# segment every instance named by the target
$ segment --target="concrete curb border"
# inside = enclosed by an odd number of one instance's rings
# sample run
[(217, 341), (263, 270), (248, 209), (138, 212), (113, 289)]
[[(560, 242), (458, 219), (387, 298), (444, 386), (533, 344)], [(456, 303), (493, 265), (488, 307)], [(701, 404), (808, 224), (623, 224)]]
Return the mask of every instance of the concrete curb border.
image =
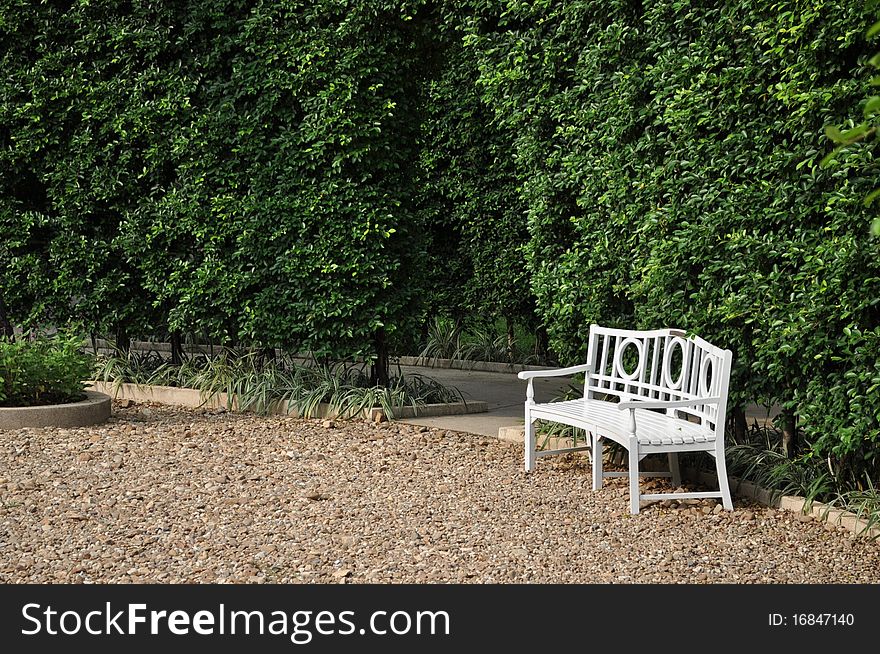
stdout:
[[(164, 404), (185, 406), (194, 408), (225, 409), (229, 405), (227, 395), (222, 393), (206, 399), (199, 390), (194, 389), (165, 386), (124, 383), (117, 387), (112, 383), (90, 381), (88, 388), (105, 394), (116, 399), (127, 399), (138, 402), (153, 402)], [(479, 413), (488, 411), (488, 403), (483, 401), (469, 401), (446, 404), (428, 404), (416, 409), (410, 406), (402, 407), (394, 418), (406, 418)], [(362, 417), (374, 422), (382, 421), (388, 419), (381, 407), (364, 410)], [(272, 415), (283, 415), (298, 417), (296, 410), (289, 410), (280, 403), (276, 403), (269, 412)], [(321, 404), (318, 410), (318, 418), (335, 418), (340, 417), (329, 410), (329, 405)], [(233, 399), (232, 406), (233, 410), (237, 409), (237, 404)]]
[(405, 366), (445, 369), (456, 369), (470, 371), (505, 373), (515, 373), (526, 370), (550, 370), (554, 367), (532, 365), (514, 364), (502, 362), (491, 362), (456, 359), (401, 356), (392, 359), (393, 363)]
[[(751, 499), (762, 505), (803, 515), (808, 515), (818, 521), (840, 526), (857, 535), (873, 538), (880, 538), (880, 526), (869, 526), (868, 522), (849, 511), (841, 510), (830, 505), (818, 502), (808, 503), (806, 499), (799, 496), (783, 495), (780, 491), (767, 489), (737, 477), (729, 476), (732, 492), (740, 497)], [(714, 472), (700, 471), (694, 468), (682, 468), (682, 476), (687, 479), (711, 487), (717, 488), (717, 479)], [(499, 428), (498, 440), (521, 444), (524, 437), (524, 429), (521, 425)]]
[(111, 416), (111, 398), (106, 394), (86, 390), (86, 399), (78, 402), (27, 407), (0, 407), (0, 430), (15, 430), (25, 428), (39, 428), (46, 427), (69, 428), (80, 427), (104, 423)]
[[(854, 534), (871, 538), (880, 538), (880, 526), (869, 526), (869, 523), (852, 512), (836, 508), (828, 504), (817, 502), (810, 503), (804, 498), (799, 496), (783, 495), (781, 491), (764, 488), (746, 480), (728, 476), (732, 491), (738, 496), (752, 499), (762, 505), (803, 515), (808, 515), (818, 521), (842, 527)], [(701, 471), (691, 468), (685, 468), (682, 472), (684, 477), (708, 486), (717, 486), (717, 480), (714, 472)]]

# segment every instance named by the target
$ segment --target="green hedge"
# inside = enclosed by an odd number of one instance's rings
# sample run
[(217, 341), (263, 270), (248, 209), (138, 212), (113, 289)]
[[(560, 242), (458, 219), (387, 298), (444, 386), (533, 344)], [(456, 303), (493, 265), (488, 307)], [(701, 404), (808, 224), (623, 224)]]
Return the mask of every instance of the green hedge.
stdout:
[(877, 382), (875, 330), (880, 322), (880, 251), (866, 230), (870, 220), (861, 202), (879, 175), (871, 142), (841, 153), (837, 167), (822, 170), (817, 163), (831, 147), (823, 132), (825, 124), (841, 124), (864, 95), (868, 74), (863, 36), (868, 20), (861, 0), (814, 4), (790, 1), (700, 2), (664, 1), (656, 2), (476, 3), (485, 13), (472, 20), (468, 42), (480, 64), (483, 95), (516, 138), (518, 172), (529, 209), (529, 262), (539, 309), (556, 349), (569, 361), (582, 360), (590, 322), (641, 327), (680, 326), (735, 351), (733, 403), (780, 402), (797, 415), (816, 451), (846, 466), (845, 457), (873, 460), (880, 448), (880, 386)]
[(421, 2), (318, 1), (291, 3), (204, 0), (190, 3), (55, 3), (5, 2), (0, 12), (0, 144), (0, 166), (13, 172), (0, 180), (0, 284), (11, 314), (21, 322), (80, 318), (97, 330), (188, 331), (219, 340), (303, 348), (337, 356), (370, 354), (412, 327), (412, 304), (421, 284), (417, 262), (423, 249), (413, 204), (424, 49), (429, 48)]
[(490, 324), (498, 318), (535, 328), (534, 300), (530, 291), (524, 252), (528, 237), (525, 205), (518, 195), (512, 136), (494, 121), (491, 108), (482, 100), (477, 82), (479, 74), (472, 55), (463, 43), (462, 18), (453, 8), (446, 7), (437, 30), (438, 60), (435, 74), (428, 82), (425, 93), (425, 111), (420, 150), (420, 210), (431, 237), (429, 279), (431, 294), (430, 311), (436, 315), (448, 315), (460, 320), (478, 317)]

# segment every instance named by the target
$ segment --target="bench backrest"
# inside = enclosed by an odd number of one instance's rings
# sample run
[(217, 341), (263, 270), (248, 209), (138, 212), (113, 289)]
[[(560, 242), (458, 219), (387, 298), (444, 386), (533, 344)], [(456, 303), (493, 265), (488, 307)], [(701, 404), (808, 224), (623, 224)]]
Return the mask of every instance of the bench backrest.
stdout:
[(720, 397), (720, 404), (696, 404), (692, 407), (670, 410), (669, 413), (684, 414), (696, 418), (716, 431), (723, 433), (732, 356), (730, 351), (719, 348), (696, 336), (686, 337), (684, 331), (673, 329), (642, 331), (615, 329), (592, 325), (590, 331), (588, 361), (594, 371), (586, 377), (584, 397), (593, 398), (598, 394), (617, 396), (622, 400), (697, 400), (701, 398)]

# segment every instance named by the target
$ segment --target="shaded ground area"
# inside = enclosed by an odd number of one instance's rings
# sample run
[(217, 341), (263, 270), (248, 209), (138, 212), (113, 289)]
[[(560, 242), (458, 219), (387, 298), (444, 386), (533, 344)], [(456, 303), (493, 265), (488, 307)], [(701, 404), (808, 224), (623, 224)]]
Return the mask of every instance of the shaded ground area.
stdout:
[(0, 582), (583, 582), (880, 582), (880, 545), (851, 538), (845, 532), (783, 512), (738, 503), (736, 512), (712, 514), (713, 501), (663, 508), (657, 503), (630, 517), (624, 479), (611, 479), (602, 491), (592, 493), (586, 458), (555, 457), (541, 461), (535, 474), (525, 475), (518, 446), (478, 436), (403, 424), (342, 423), (325, 429), (321, 422), (139, 405), (123, 410), (117, 405), (113, 422), (96, 428), (0, 431)]

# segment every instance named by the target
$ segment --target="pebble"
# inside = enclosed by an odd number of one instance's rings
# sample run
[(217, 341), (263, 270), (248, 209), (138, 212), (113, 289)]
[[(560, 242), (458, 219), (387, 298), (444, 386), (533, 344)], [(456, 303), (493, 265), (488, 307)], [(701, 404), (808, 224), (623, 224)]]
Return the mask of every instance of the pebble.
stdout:
[[(598, 493), (590, 490), (590, 470), (584, 457), (547, 457), (531, 475), (523, 475), (520, 446), (459, 432), (392, 422), (378, 424), (361, 420), (311, 420), (116, 402), (113, 421), (100, 426), (66, 429), (28, 429), (0, 433), (0, 538), (0, 583), (679, 583), (880, 583), (880, 544), (812, 519), (804, 521), (789, 512), (766, 509), (738, 498), (732, 514), (712, 500), (651, 502), (638, 516), (630, 516), (626, 478), (611, 478)], [(666, 479), (652, 484), (660, 493), (673, 490)]]

